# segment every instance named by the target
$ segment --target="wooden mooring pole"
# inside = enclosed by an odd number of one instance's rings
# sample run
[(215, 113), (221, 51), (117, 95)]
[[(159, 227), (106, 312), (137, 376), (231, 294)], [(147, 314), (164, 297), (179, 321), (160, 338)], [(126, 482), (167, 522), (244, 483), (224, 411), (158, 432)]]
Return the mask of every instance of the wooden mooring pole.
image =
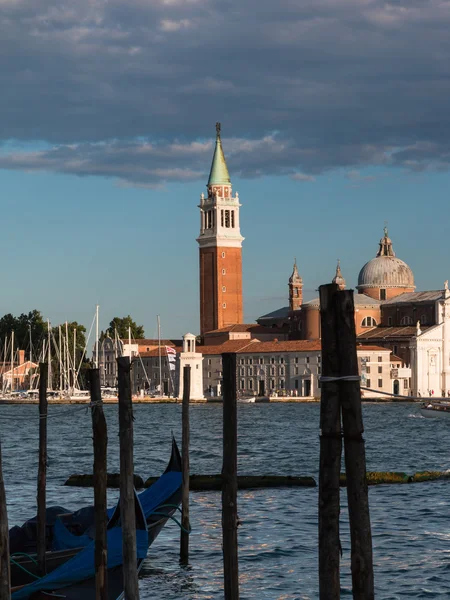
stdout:
[(95, 538), (95, 554), (96, 600), (108, 600), (107, 555), (107, 436), (107, 426), (102, 404), (99, 369), (90, 369), (89, 375), (93, 437), (94, 459), (93, 471), (94, 481)]
[(1, 443), (0, 446), (0, 599), (10, 600), (10, 568), (9, 545), (9, 536), (7, 512), (6, 497), (3, 476), (1, 450)]
[(186, 565), (189, 558), (189, 535), (188, 531), (190, 530), (189, 515), (189, 452), (190, 434), (189, 413), (190, 391), (191, 368), (190, 365), (185, 365), (183, 371), (183, 388), (182, 411), (182, 516), (181, 523), (182, 525), (180, 537), (180, 563)]
[(38, 571), (40, 576), (44, 576), (46, 572), (46, 484), (47, 458), (47, 413), (48, 409), (47, 394), (48, 372), (46, 363), (40, 363), (39, 368), (40, 373), (39, 386), (39, 449), (38, 470), (37, 493), (37, 551)]
[(223, 380), (223, 427), (222, 510), (223, 549), (224, 569), (224, 600), (239, 600), (238, 546), (237, 529), (238, 525), (237, 502), (237, 394), (236, 353), (223, 353), (222, 358)]
[[(339, 534), (340, 488), (339, 484), (342, 448), (338, 381), (331, 381), (321, 383), (320, 426), (320, 457), (319, 480), (319, 596), (320, 600), (338, 600), (340, 596), (340, 545)], [(322, 355), (322, 377), (336, 377), (339, 366), (336, 335), (336, 317), (334, 303), (334, 297), (340, 288), (335, 284), (319, 286), (321, 315)]]
[(348, 504), (351, 539), (351, 563), (353, 598), (357, 600), (374, 600), (374, 581), (371, 531), (366, 470), (365, 447), (362, 435), (364, 431), (362, 418), (360, 384), (358, 377), (358, 361), (357, 357), (353, 291), (346, 290), (336, 293), (336, 323), (337, 351), (339, 362), (339, 377), (353, 376), (355, 380), (340, 380), (339, 385), (339, 399), (341, 407), (344, 438), (344, 448)]
[(123, 562), (124, 596), (127, 600), (139, 600), (139, 595), (137, 564), (136, 537), (136, 521), (134, 495), (134, 471), (133, 448), (133, 417), (130, 370), (131, 366), (129, 357), (121, 357), (117, 358), (118, 366), (118, 383), (119, 417), (120, 463), (120, 505), (123, 535)]

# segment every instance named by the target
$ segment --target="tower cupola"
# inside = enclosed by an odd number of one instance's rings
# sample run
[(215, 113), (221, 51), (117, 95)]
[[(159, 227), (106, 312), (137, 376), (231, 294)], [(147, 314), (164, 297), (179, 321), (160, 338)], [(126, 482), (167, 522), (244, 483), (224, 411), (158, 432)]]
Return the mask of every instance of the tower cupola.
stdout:
[(342, 274), (340, 266), (340, 260), (338, 259), (337, 263), (336, 272), (332, 282), (338, 285), (340, 290), (344, 290), (346, 286), (346, 282)]

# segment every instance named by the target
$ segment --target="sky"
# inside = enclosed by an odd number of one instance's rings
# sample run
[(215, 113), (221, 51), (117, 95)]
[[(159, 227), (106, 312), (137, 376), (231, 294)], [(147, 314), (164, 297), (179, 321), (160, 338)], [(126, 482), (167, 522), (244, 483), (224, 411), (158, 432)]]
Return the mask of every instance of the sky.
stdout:
[(349, 288), (356, 286), (359, 269), (375, 255), (386, 221), (397, 255), (413, 268), (417, 290), (440, 289), (450, 276), (449, 224), (450, 144), (450, 2), (439, 0), (155, 0), (0, 0), (0, 61), (2, 80), (0, 99), (0, 244), (2, 255), (0, 315), (38, 309), (54, 323), (77, 320), (89, 328), (98, 303), (101, 329), (115, 316), (131, 315), (151, 338), (156, 335), (158, 313), (164, 338), (199, 332), (198, 262), (199, 196), (204, 192), (213, 153), (216, 121), (222, 122), (222, 141), (234, 189), (242, 202), (244, 314), (246, 323), (287, 304), (287, 283), (296, 257), (306, 300), (315, 296), (318, 286), (332, 279), (338, 257)]

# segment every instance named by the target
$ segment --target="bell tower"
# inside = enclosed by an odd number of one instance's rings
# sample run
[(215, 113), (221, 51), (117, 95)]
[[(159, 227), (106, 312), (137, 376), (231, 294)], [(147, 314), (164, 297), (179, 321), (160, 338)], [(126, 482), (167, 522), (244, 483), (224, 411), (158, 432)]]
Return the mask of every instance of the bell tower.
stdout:
[(243, 322), (242, 273), (242, 243), (244, 239), (240, 234), (239, 213), (240, 205), (238, 193), (233, 198), (231, 182), (222, 147), (220, 123), (216, 123), (216, 143), (207, 188), (207, 197), (202, 193), (200, 199), (200, 234), (198, 239), (200, 258), (200, 335), (210, 331)]
[(291, 312), (299, 310), (301, 308), (302, 300), (302, 294), (303, 282), (301, 277), (299, 274), (297, 266), (296, 260), (295, 258), (294, 263), (293, 271), (289, 279), (289, 308)]

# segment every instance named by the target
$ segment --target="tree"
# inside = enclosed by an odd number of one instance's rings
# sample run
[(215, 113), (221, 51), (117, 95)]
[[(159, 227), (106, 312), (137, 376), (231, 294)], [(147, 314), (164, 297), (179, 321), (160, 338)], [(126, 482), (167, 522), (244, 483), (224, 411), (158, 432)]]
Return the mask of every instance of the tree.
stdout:
[(30, 326), (31, 328), (31, 337), (33, 348), (33, 357), (35, 358), (38, 350), (41, 346), (43, 337), (46, 333), (47, 326), (39, 310), (33, 310), (28, 313), (22, 313), (19, 317), (15, 317), (10, 313), (3, 316), (0, 320), (0, 338), (3, 344), (6, 338), (10, 339), (12, 331), (14, 331), (14, 348), (26, 349), (26, 357), (29, 358), (30, 354)]
[(129, 328), (131, 328), (131, 339), (141, 339), (145, 338), (144, 326), (135, 323), (129, 314), (127, 317), (120, 318), (116, 317), (110, 322), (109, 327), (106, 332), (111, 338), (114, 338), (116, 330), (119, 338), (124, 339), (128, 339), (129, 335)]

